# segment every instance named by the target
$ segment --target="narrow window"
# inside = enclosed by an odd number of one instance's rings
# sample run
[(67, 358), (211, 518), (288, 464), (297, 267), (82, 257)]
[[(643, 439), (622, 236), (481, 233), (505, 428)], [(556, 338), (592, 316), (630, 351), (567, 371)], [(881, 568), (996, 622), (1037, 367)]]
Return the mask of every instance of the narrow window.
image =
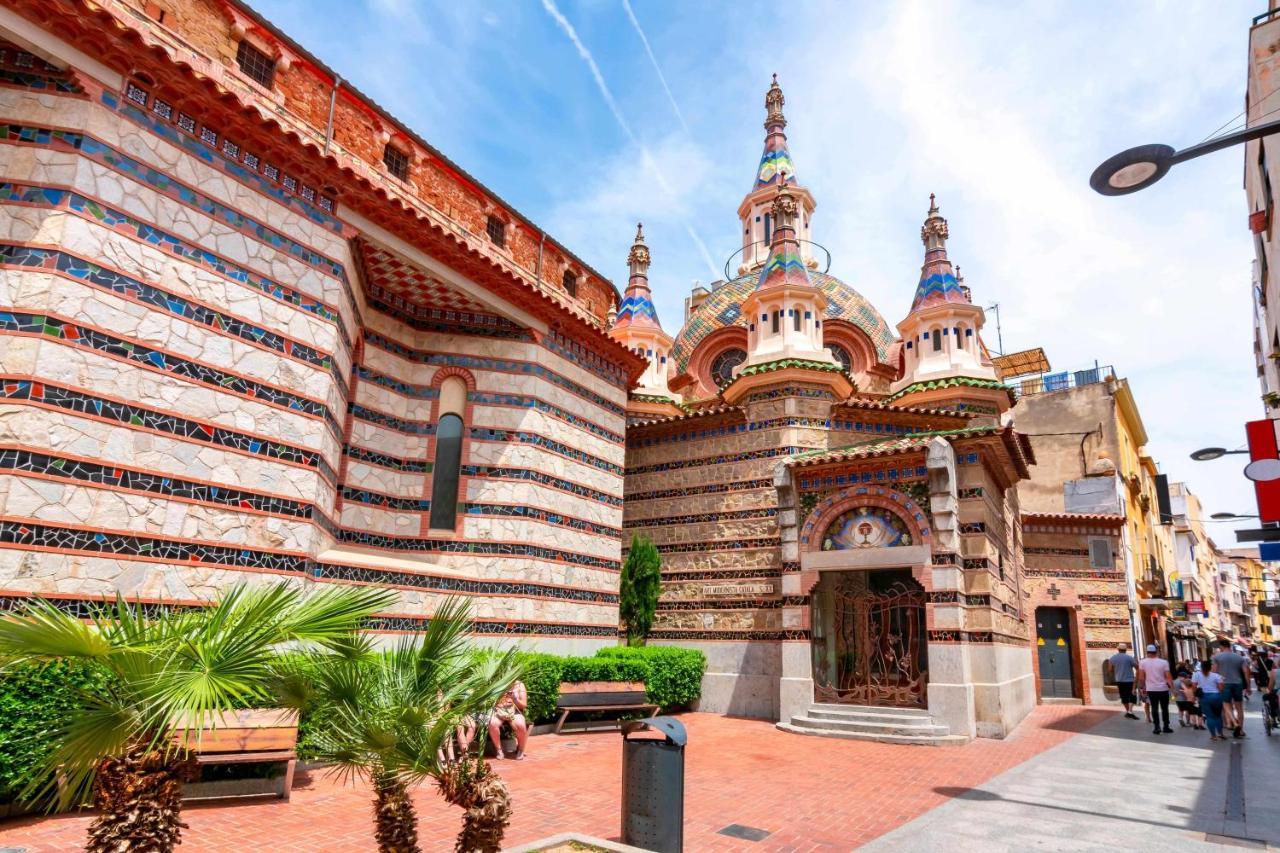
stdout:
[(437, 423), (429, 524), (430, 528), (440, 530), (451, 530), (455, 529), (458, 506), (460, 462), (464, 424), (461, 416), (465, 410), (467, 391), (466, 383), (458, 377), (449, 377), (442, 383), (439, 396), (439, 418)]
[(495, 216), (491, 215), (487, 217), (486, 230), (491, 242), (500, 247), (505, 246), (505, 224)]
[(397, 178), (403, 181), (409, 181), (409, 157), (402, 151), (388, 143), (384, 148), (383, 161), (389, 172)]
[(796, 310), (793, 310), (793, 327), (794, 331), (799, 332), (801, 331), (801, 327), (802, 319), (800, 311)]
[(942, 336), (936, 330), (932, 336), (933, 347), (933, 351), (942, 351)]
[(1090, 568), (1097, 570), (1108, 570), (1115, 569), (1110, 541), (1107, 537), (1089, 537), (1089, 548)]
[(566, 270), (563, 275), (562, 280), (562, 284), (563, 288), (568, 295), (577, 298), (577, 277), (572, 270)]
[(238, 47), (237, 56), (237, 64), (243, 73), (266, 88), (271, 88), (273, 84), (275, 61), (246, 40), (241, 40)]
[(767, 244), (771, 242), (772, 228), (772, 221), (770, 212), (764, 215), (764, 223), (763, 242)]
[(772, 333), (778, 333), (780, 330), (780, 311), (774, 310), (772, 317)]

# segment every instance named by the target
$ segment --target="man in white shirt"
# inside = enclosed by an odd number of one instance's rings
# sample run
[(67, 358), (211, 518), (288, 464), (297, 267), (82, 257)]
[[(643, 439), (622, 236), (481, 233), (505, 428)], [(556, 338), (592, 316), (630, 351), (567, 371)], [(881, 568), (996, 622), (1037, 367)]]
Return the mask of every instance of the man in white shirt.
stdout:
[(1139, 664), (1139, 674), (1142, 686), (1150, 700), (1152, 712), (1153, 734), (1172, 733), (1169, 717), (1169, 702), (1173, 681), (1168, 662), (1158, 656), (1157, 645), (1151, 644), (1146, 647), (1146, 656)]

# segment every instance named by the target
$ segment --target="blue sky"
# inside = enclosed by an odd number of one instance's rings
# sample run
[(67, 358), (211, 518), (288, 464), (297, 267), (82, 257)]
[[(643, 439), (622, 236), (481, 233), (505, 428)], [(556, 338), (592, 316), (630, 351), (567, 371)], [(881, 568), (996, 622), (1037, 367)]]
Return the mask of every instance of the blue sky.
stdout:
[[(833, 253), (832, 272), (866, 295), (894, 325), (907, 311), (923, 257), (918, 232), (932, 191), (951, 225), (950, 251), (979, 302), (999, 302), (1006, 351), (1042, 345), (1057, 369), (1110, 363), (1130, 379), (1162, 469), (1201, 495), (1210, 511), (1250, 511), (1253, 493), (1232, 460), (1193, 464), (1186, 453), (1202, 445), (1243, 445), (1243, 421), (1263, 416), (1252, 356), (1249, 240), (1240, 148), (1181, 166), (1154, 188), (1127, 198), (1105, 199), (1089, 191), (1086, 178), (1101, 159), (1140, 142), (1192, 145), (1243, 109), (1248, 26), (1265, 2), (1106, 3), (1102, 2), (978, 3), (665, 2), (630, 0), (636, 26), (624, 0), (526, 0), (488, 3), (399, 0), (255, 0), (258, 10), (621, 286), (634, 222), (643, 219), (654, 260), (651, 279), (663, 325), (675, 334), (692, 280), (712, 281), (739, 241), (735, 209), (748, 188), (762, 147), (763, 94), (774, 71), (786, 93), (789, 140), (799, 177), (818, 199), (812, 234)], [(1215, 525), (1220, 545), (1234, 545), (1225, 525)], [(994, 319), (984, 338), (995, 347)]]

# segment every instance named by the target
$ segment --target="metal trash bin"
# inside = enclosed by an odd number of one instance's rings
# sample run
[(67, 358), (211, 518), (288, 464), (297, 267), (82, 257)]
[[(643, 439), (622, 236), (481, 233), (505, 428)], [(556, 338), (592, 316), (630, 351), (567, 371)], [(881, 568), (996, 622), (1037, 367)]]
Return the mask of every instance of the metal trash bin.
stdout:
[[(671, 717), (659, 717), (623, 722), (621, 731), (623, 736), (622, 823), (621, 839), (623, 843), (659, 853), (680, 853), (683, 849), (684, 755), (687, 736), (683, 724)], [(662, 738), (630, 736), (644, 731), (660, 733)]]

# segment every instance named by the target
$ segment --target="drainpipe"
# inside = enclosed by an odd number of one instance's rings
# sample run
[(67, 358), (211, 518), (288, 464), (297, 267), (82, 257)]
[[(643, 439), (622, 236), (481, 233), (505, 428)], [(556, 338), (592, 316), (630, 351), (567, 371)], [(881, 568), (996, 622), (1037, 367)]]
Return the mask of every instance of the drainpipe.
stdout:
[(541, 275), (543, 264), (543, 258), (545, 239), (545, 232), (540, 230), (540, 239), (539, 246), (536, 269), (536, 283), (540, 290), (541, 284)]
[(328, 111), (328, 116), (325, 136), (324, 153), (328, 155), (333, 135), (333, 121), (334, 117), (337, 93), (343, 82), (341, 77), (335, 75), (334, 85), (332, 89)]

